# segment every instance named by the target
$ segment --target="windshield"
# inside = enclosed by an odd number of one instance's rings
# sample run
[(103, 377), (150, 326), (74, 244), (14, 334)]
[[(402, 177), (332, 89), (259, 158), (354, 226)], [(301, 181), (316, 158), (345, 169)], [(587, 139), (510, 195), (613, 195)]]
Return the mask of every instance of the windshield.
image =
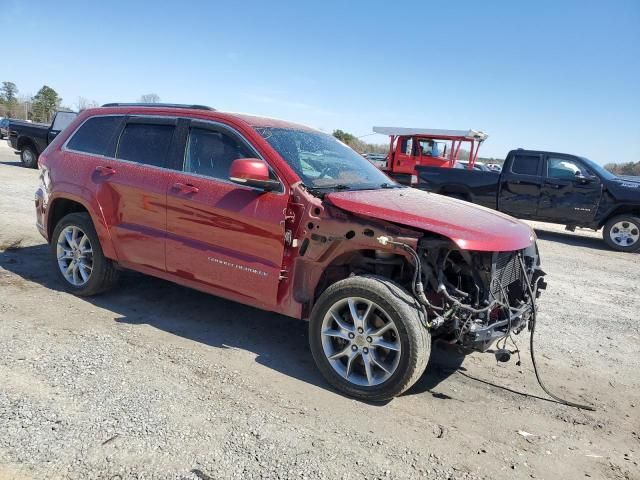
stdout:
[(612, 180), (617, 178), (617, 176), (613, 174), (597, 163), (589, 159), (584, 157), (580, 157), (587, 165), (590, 168), (603, 178), (608, 180)]
[(308, 188), (325, 190), (338, 189), (356, 190), (400, 187), (366, 159), (330, 135), (314, 131), (280, 128), (255, 127), (256, 131), (266, 140), (293, 169)]

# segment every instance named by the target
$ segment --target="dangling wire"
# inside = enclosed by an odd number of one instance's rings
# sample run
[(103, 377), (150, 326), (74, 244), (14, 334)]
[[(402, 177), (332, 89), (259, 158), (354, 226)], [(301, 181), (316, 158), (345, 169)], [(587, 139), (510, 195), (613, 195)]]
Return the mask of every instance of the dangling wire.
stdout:
[[(534, 352), (534, 336), (537, 319), (537, 314), (535, 306), (535, 295), (537, 292), (537, 282), (536, 285), (535, 292), (532, 288), (530, 282), (526, 281), (526, 285), (529, 292), (532, 309), (530, 342), (530, 353), (535, 375), (540, 386), (546, 394), (555, 400), (563, 404), (577, 408), (592, 411), (596, 411), (595, 407), (570, 401), (557, 396), (550, 392), (543, 382), (540, 376), (537, 365)], [(526, 277), (526, 268), (522, 259), (521, 256), (518, 256), (522, 270)]]

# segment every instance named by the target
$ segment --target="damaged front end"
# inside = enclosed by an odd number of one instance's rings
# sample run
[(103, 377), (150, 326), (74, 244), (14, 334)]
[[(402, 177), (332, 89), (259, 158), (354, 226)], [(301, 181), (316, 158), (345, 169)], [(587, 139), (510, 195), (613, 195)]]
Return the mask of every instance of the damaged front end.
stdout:
[(545, 274), (540, 268), (539, 254), (535, 243), (522, 250), (507, 252), (468, 251), (458, 248), (450, 242), (440, 239), (424, 238), (419, 241), (416, 249), (383, 237), (378, 241), (401, 247), (413, 257), (416, 266), (412, 291), (426, 311), (432, 335), (460, 345), (467, 350), (485, 351), (496, 341), (521, 332), (533, 318), (536, 300), (546, 285), (543, 278)]

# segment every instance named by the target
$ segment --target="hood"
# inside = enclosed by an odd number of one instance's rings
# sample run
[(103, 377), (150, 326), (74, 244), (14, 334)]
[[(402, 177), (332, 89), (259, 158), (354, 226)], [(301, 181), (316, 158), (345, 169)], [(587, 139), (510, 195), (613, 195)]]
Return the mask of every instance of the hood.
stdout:
[(609, 181), (605, 184), (608, 191), (613, 197), (615, 199), (615, 203), (632, 205), (636, 206), (640, 206), (640, 177), (634, 177), (619, 177)]
[(395, 189), (333, 192), (324, 198), (337, 207), (356, 214), (379, 219), (439, 234), (451, 239), (462, 249), (481, 251), (516, 251), (530, 246), (535, 241), (535, 234), (529, 226), (511, 217), (478, 205), (411, 188), (399, 188)]
[(628, 176), (630, 177), (617, 177), (615, 180), (616, 184), (617, 183), (623, 187), (630, 188), (640, 188), (640, 177)]

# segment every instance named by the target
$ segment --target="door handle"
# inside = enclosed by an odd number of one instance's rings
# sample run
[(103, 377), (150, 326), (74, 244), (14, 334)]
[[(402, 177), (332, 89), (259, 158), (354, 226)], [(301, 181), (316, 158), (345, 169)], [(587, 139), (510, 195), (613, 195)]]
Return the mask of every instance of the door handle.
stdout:
[(561, 184), (548, 182), (546, 182), (545, 185), (551, 188), (558, 189), (559, 189), (565, 185)]
[(116, 173), (116, 170), (109, 166), (96, 166), (95, 171), (101, 174), (106, 175), (112, 175)]
[(191, 184), (186, 184), (178, 182), (173, 184), (172, 187), (175, 190), (177, 190), (183, 193), (197, 193), (199, 192), (199, 188)]

